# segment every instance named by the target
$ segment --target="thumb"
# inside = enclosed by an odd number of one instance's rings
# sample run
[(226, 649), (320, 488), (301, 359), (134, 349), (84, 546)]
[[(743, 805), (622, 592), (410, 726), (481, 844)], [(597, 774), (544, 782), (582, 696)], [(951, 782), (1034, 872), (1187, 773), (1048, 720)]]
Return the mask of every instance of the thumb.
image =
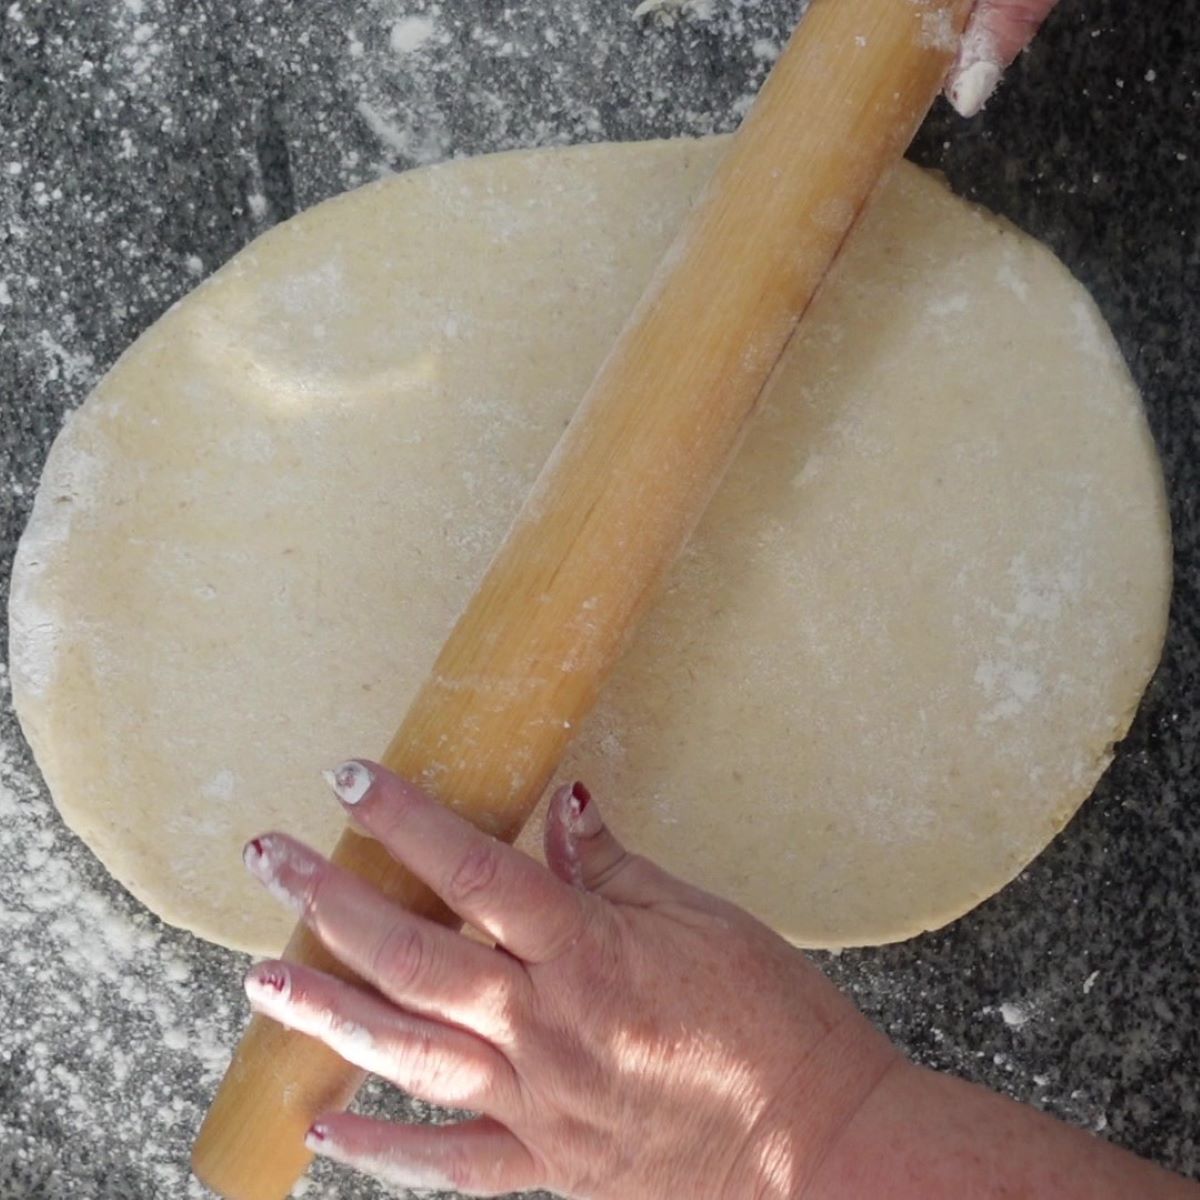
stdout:
[(576, 782), (558, 788), (552, 798), (547, 812), (544, 835), (544, 849), (547, 863), (555, 875), (579, 888), (596, 893), (613, 902), (644, 906), (671, 900), (686, 900), (687, 886), (643, 857), (627, 851), (603, 822), (597, 803), (583, 783)]

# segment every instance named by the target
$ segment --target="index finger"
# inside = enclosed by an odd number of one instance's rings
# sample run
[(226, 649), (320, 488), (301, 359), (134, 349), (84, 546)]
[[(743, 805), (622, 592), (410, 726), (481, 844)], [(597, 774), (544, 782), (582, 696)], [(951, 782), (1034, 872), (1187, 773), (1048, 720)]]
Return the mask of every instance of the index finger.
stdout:
[(988, 54), (1006, 68), (1028, 46), (1058, 0), (979, 0), (969, 23), (965, 38), (969, 39), (973, 37), (990, 42)]
[(466, 921), (493, 938), (498, 944), (522, 960), (535, 964), (553, 960), (578, 939), (586, 919), (585, 904), (594, 899), (569, 886), (527, 855), (486, 833), (412, 784), (370, 760), (349, 760), (325, 775), (328, 782), (354, 822), (383, 844), (389, 853), (423, 881)]

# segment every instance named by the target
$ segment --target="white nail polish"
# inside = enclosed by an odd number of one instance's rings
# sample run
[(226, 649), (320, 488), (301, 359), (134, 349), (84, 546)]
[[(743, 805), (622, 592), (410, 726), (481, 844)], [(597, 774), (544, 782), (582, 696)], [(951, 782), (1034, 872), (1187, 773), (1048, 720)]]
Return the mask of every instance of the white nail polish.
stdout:
[(979, 60), (960, 71), (948, 89), (948, 96), (955, 109), (964, 117), (971, 118), (980, 112), (994, 92), (1002, 76), (1001, 68), (995, 61)]
[(352, 760), (343, 763), (331, 771), (327, 770), (322, 772), (323, 777), (338, 798), (349, 807), (359, 804), (373, 783), (373, 777), (370, 771), (359, 762)]
[(947, 84), (946, 94), (952, 105), (962, 116), (969, 118), (978, 114), (996, 89), (1003, 72), (998, 47), (987, 20), (982, 19), (982, 6), (972, 20), (961, 41), (958, 55)]
[[(303, 913), (306, 906), (307, 884), (316, 870), (312, 863), (293, 854), (286, 843), (268, 834), (252, 840), (243, 849), (243, 861), (250, 873), (263, 884), (272, 896), (298, 913)], [(301, 890), (295, 890), (281, 879), (281, 870), (287, 867)]]

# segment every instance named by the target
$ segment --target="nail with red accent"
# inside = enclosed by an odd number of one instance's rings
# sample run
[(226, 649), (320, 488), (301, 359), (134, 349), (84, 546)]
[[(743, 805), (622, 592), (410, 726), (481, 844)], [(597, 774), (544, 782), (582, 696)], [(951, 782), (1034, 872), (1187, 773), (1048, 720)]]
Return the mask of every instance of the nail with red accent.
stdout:
[(263, 835), (252, 839), (245, 844), (243, 850), (243, 863), (250, 872), (263, 883), (269, 884), (275, 874), (275, 865), (272, 855), (273, 846), (268, 842), (269, 835)]
[(316, 866), (302, 849), (289, 846), (288, 840), (276, 834), (267, 833), (247, 842), (243, 851), (243, 861), (250, 873), (264, 885), (273, 897), (299, 913), (303, 913), (307, 902), (307, 884), (315, 872)]
[(320, 1122), (314, 1122), (309, 1128), (306, 1134), (305, 1141), (307, 1147), (315, 1152), (319, 1151), (327, 1140), (328, 1134), (326, 1127)]
[(583, 783), (576, 781), (572, 787), (569, 807), (571, 830), (576, 837), (588, 838), (597, 834), (603, 829), (603, 822), (599, 814), (597, 805), (593, 804), (591, 793)]
[(285, 967), (278, 963), (260, 963), (252, 967), (247, 973), (244, 979), (244, 988), (252, 1006), (257, 1010), (278, 1010), (281, 1004), (289, 1001), (291, 993), (291, 979)]

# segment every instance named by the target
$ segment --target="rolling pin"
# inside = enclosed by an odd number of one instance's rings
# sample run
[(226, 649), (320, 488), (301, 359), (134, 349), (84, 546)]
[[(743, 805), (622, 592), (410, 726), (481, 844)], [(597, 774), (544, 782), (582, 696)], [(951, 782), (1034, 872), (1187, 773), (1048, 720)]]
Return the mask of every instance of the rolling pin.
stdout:
[[(881, 177), (903, 153), (939, 90), (972, 0), (814, 0), (569, 425), (381, 761), (395, 772), (412, 779), (494, 836), (512, 841), (539, 799), (564, 750), (719, 481), (778, 359)], [(303, 1136), (318, 1114), (348, 1105), (363, 1076), (321, 1044), (256, 1015), (250, 1023), (196, 1141), (192, 1164), (201, 1181), (230, 1200), (282, 1200), (311, 1161)], [(347, 828), (331, 857), (413, 911), (457, 929), (458, 918), (372, 840)], [(283, 955), (347, 979), (352, 976), (300, 925)]]

